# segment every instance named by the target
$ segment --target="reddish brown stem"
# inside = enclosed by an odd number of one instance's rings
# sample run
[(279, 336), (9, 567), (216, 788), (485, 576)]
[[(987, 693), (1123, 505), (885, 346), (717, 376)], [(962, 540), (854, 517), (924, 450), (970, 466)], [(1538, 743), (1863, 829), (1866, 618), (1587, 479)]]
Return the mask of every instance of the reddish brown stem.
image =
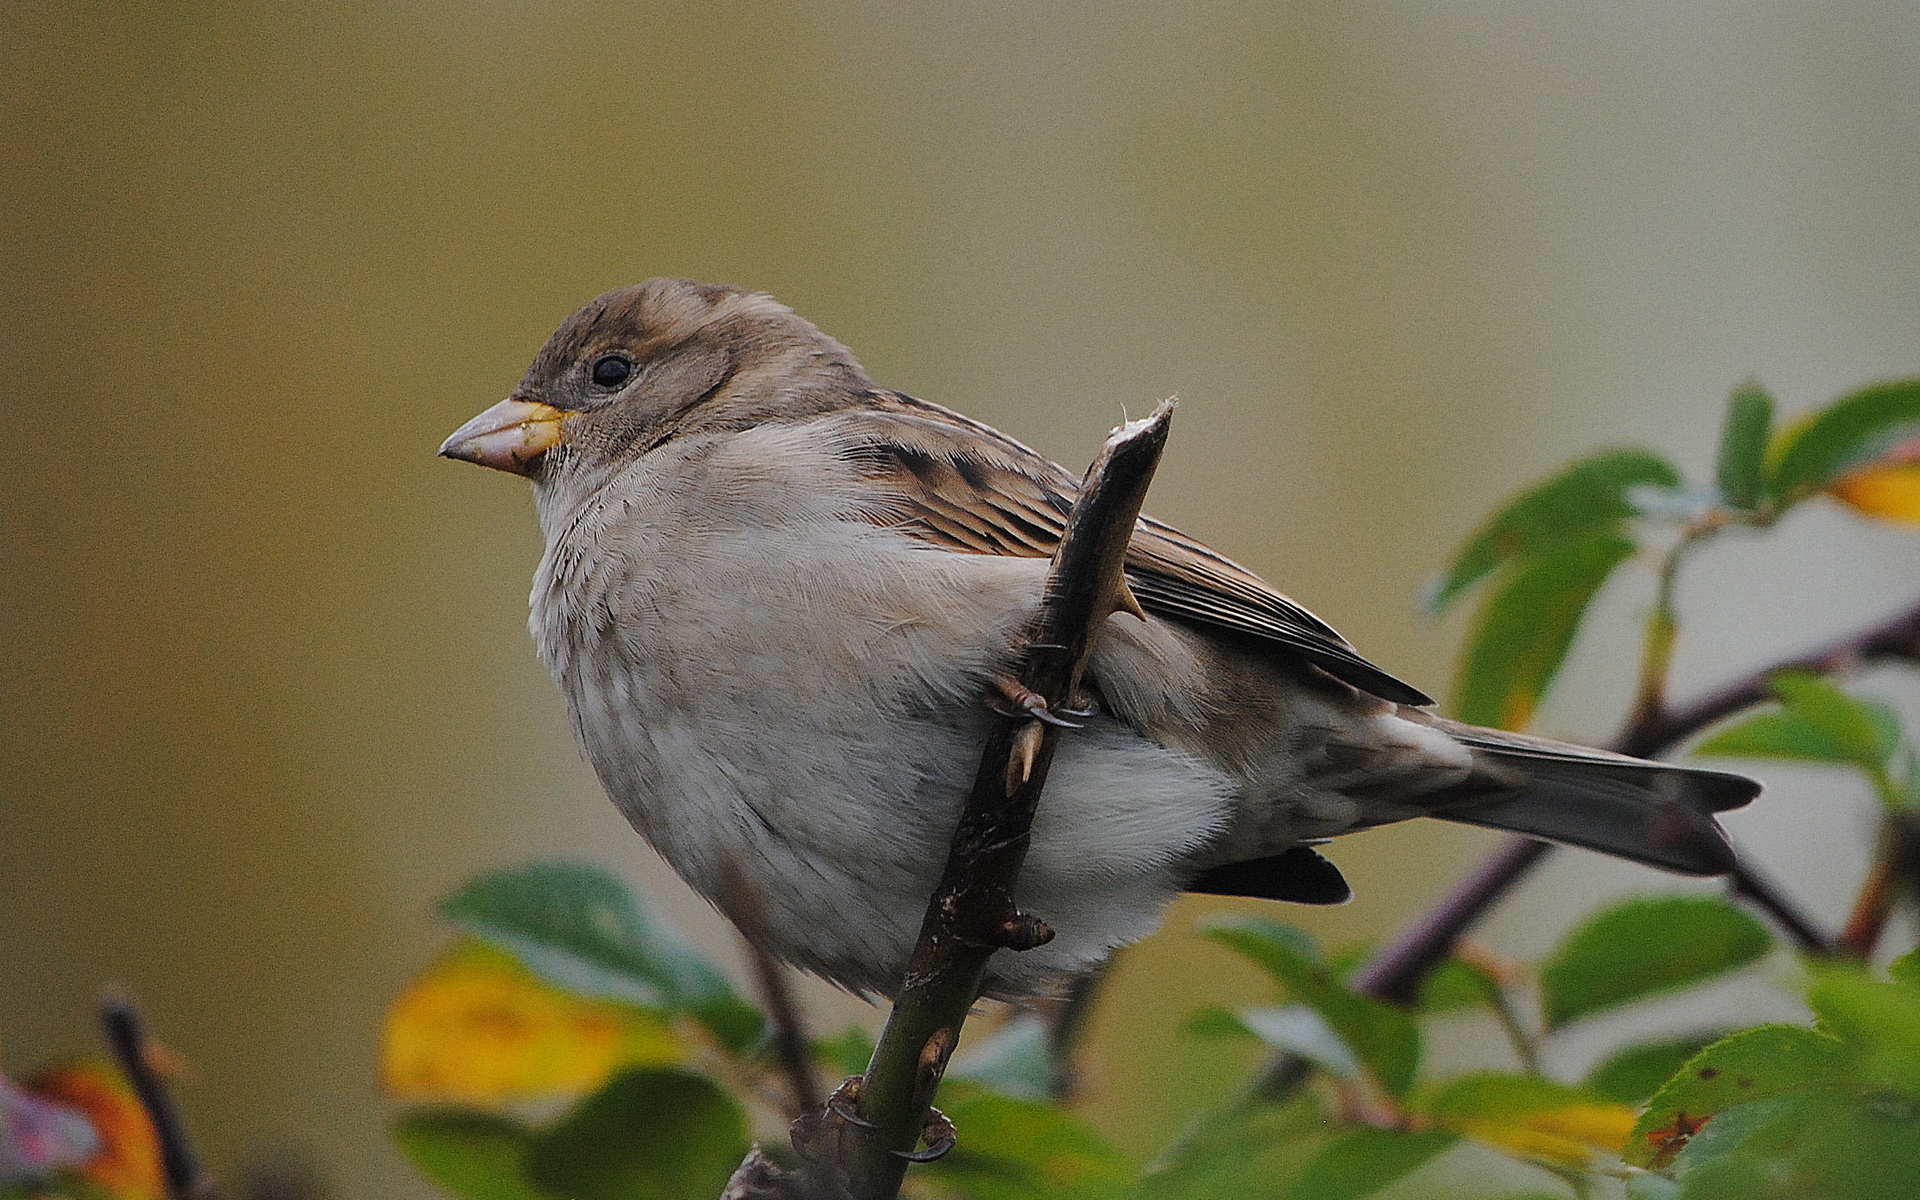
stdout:
[(1864, 960), (1870, 958), (1891, 915), (1898, 892), (1896, 873), (1891, 857), (1881, 857), (1872, 867), (1837, 942), (1839, 950), (1846, 955)]

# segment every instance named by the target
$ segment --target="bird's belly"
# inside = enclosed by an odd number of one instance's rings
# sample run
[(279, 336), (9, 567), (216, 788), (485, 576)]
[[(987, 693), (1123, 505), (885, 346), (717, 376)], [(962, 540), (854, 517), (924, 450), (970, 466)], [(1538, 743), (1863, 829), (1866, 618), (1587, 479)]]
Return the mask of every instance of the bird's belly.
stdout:
[[(583, 746), (614, 802), (685, 879), (781, 958), (860, 991), (891, 991), (903, 971), (976, 766), (987, 725), (985, 680), (1006, 656), (1044, 562), (941, 581), (955, 599), (945, 605), (921, 602), (913, 620), (886, 613), (865, 568), (845, 579), (817, 557), (774, 571), (763, 543), (752, 570), (728, 579), (724, 561), (701, 572), (702, 596), (752, 597), (729, 615), (675, 583), (645, 587), (630, 578), (619, 596), (569, 615), (566, 638), (542, 646), (568, 697)], [(1053, 925), (1057, 938), (1037, 951), (999, 956), (992, 967), (997, 991), (1032, 992), (1055, 974), (1091, 965), (1114, 946), (1148, 933), (1198, 851), (1221, 830), (1231, 805), (1232, 780), (1197, 757), (1165, 747), (1108, 718), (1062, 738), (1018, 891), (1022, 905)], [(974, 567), (941, 553), (905, 563), (925, 587), (927, 572)]]

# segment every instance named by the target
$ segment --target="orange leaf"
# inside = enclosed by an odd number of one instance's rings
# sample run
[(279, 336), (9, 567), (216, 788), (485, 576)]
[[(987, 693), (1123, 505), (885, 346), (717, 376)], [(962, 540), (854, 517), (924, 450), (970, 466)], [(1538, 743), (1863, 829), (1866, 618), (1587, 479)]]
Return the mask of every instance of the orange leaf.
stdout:
[(83, 1062), (46, 1071), (27, 1082), (27, 1091), (78, 1109), (88, 1117), (101, 1139), (104, 1150), (81, 1167), (82, 1174), (114, 1200), (164, 1200), (165, 1184), (158, 1140), (143, 1107), (118, 1071), (102, 1063)]
[(576, 996), (543, 982), (506, 953), (474, 940), (461, 943), (414, 981), (388, 1008), (382, 1048), (382, 1078), (388, 1093), (399, 1099), (496, 1105), (508, 1101), (579, 1096), (598, 1086), (619, 1066), (673, 1064), (683, 1057), (682, 1047), (662, 1017), (634, 1006)]
[(1901, 442), (1876, 460), (1848, 473), (1833, 484), (1830, 490), (1835, 497), (1865, 515), (1899, 523), (1920, 524), (1920, 437)]

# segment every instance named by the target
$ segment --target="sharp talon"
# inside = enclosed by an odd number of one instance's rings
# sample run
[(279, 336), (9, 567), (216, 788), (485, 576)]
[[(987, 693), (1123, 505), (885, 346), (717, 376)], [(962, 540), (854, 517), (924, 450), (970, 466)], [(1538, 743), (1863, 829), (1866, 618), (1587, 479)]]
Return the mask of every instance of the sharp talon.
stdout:
[(1098, 705), (1089, 701), (1084, 706), (1074, 707), (1067, 707), (1063, 706), (1055, 710), (1059, 714), (1069, 717), (1085, 719), (1097, 715), (1099, 711)]
[(1057, 727), (1075, 729), (1082, 728), (1081, 724), (1068, 720), (1056, 715), (1048, 708), (1043, 699), (1036, 696), (1024, 702), (1022, 706), (1024, 712), (1036, 719)]
[(851, 1102), (857, 1098), (860, 1090), (861, 1077), (855, 1075), (842, 1083), (830, 1096), (826, 1105), (827, 1110), (837, 1117), (855, 1126), (871, 1130), (880, 1127), (874, 1123), (866, 1120), (858, 1115), (851, 1106)]
[(946, 1156), (957, 1144), (957, 1132), (951, 1121), (935, 1107), (929, 1110), (929, 1115), (923, 1127), (922, 1137), (928, 1143), (925, 1149), (913, 1151), (891, 1151), (896, 1155), (910, 1162), (922, 1164), (934, 1162)]
[(994, 677), (993, 684), (999, 694), (1018, 708), (1019, 713), (1010, 714), (997, 707), (993, 707), (993, 711), (1008, 715), (1025, 715), (1049, 724), (1065, 728), (1079, 728), (1076, 724), (1056, 716), (1048, 707), (1044, 697), (1028, 688), (1010, 675), (1001, 674)]

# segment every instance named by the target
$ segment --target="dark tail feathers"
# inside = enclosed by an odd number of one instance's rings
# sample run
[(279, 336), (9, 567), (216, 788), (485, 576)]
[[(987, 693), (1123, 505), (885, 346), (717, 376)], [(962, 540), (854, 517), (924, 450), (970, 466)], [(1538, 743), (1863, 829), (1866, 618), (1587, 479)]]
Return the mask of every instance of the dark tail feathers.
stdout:
[(1497, 775), (1515, 780), (1518, 791), (1435, 810), (1431, 815), (1447, 820), (1490, 827), (1588, 848), (1666, 870), (1692, 875), (1723, 875), (1735, 865), (1733, 850), (1712, 814), (1744, 806), (1761, 790), (1755, 781), (1732, 774), (1672, 766), (1520, 735), (1446, 723), (1448, 733), (1486, 755)]

